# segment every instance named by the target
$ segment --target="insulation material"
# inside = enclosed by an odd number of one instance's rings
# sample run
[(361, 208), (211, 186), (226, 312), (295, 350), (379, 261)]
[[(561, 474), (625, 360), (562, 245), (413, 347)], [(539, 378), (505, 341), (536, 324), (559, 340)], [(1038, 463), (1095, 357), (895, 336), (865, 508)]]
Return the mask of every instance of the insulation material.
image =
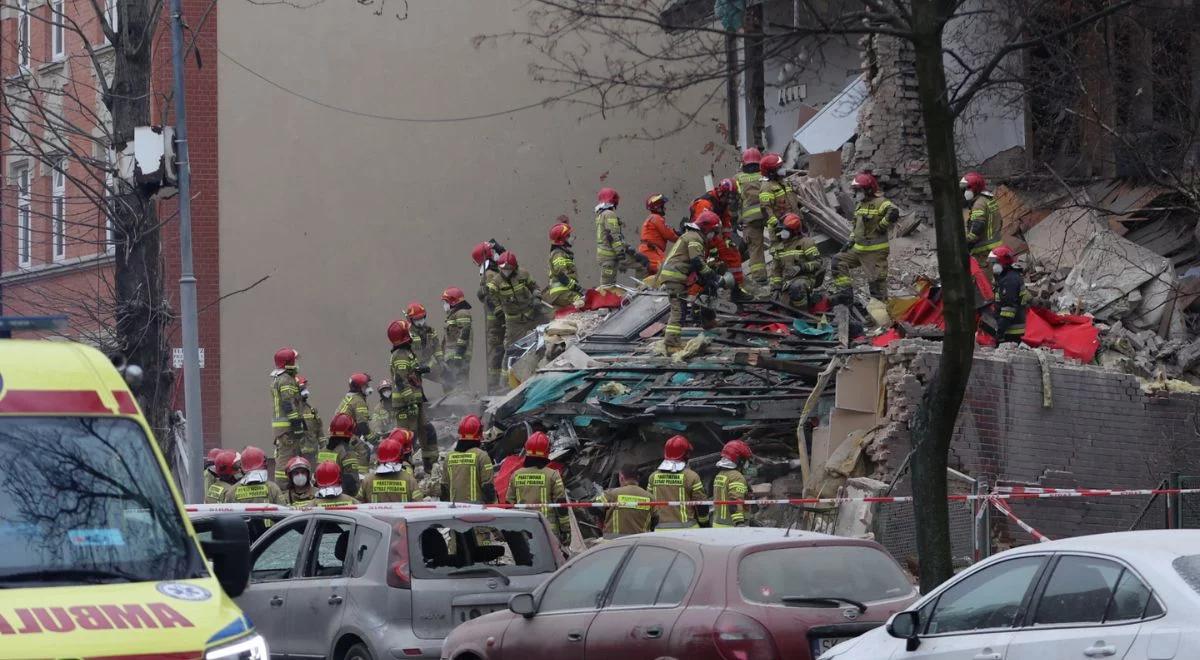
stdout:
[(845, 366), (838, 372), (834, 406), (841, 409), (864, 413), (878, 414), (881, 410), (882, 392), (882, 382), (880, 369), (881, 361), (880, 353), (868, 353), (852, 355)]

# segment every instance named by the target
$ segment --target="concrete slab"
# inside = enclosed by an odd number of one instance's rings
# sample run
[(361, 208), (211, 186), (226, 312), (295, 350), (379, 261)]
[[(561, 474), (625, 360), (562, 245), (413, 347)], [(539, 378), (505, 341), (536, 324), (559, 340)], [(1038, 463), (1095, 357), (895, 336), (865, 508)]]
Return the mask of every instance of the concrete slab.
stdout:
[(1024, 232), (1024, 237), (1030, 253), (1042, 265), (1052, 270), (1063, 267), (1074, 267), (1081, 257), (1088, 242), (1106, 225), (1102, 224), (1093, 210), (1076, 206), (1056, 210), (1035, 226)]

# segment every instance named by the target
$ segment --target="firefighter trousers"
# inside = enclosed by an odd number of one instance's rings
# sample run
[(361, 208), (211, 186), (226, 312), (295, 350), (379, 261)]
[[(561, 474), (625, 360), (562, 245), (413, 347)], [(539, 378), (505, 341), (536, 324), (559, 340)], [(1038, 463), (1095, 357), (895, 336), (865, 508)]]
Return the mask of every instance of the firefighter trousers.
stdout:
[(870, 251), (850, 250), (837, 256), (837, 267), (834, 274), (834, 283), (836, 288), (840, 290), (847, 290), (853, 287), (852, 274), (855, 269), (861, 269), (868, 284), (871, 296), (881, 301), (886, 299), (887, 295), (888, 260), (889, 250), (885, 249)]
[(742, 233), (748, 248), (748, 272), (749, 278), (758, 284), (765, 284), (767, 280), (764, 239), (764, 220), (759, 219), (745, 222), (742, 226)]
[[(281, 488), (286, 488), (288, 481), (286, 470), (287, 463), (294, 457), (301, 454), (301, 450), (305, 439), (293, 437), (290, 430), (277, 433), (274, 439), (274, 479)], [(315, 471), (315, 465), (311, 468)]]
[(667, 321), (664, 331), (664, 343), (667, 348), (679, 346), (682, 344), (681, 334), (684, 314), (686, 306), (686, 298), (687, 288), (684, 283), (668, 282), (662, 286), (668, 294), (670, 307)]
[(486, 338), (487, 387), (489, 391), (494, 391), (500, 388), (503, 359), (505, 350), (505, 343), (506, 319), (503, 311), (499, 308), (494, 309), (490, 308), (486, 310)]

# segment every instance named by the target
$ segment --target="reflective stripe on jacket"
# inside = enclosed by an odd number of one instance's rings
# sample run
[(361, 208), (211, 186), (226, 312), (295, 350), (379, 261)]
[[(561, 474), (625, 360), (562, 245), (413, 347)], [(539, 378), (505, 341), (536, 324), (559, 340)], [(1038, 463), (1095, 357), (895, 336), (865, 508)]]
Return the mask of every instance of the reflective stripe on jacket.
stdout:
[[(648, 484), (654, 501), (674, 501), (707, 500), (699, 475), (689, 468), (681, 472), (656, 471), (650, 476)], [(692, 506), (688, 505), (660, 507), (659, 511), (660, 527), (696, 526), (697, 522), (697, 515)]]
[(1001, 245), (1001, 238), (1002, 222), (999, 205), (993, 196), (985, 193), (973, 201), (966, 223), (966, 238), (969, 251), (976, 255), (981, 254), (985, 255)]
[(623, 225), (619, 217), (613, 209), (609, 208), (601, 211), (596, 217), (596, 233), (597, 255), (598, 259), (612, 259), (624, 254), (626, 247), (625, 239), (623, 233)]
[(878, 196), (860, 203), (856, 206), (854, 227), (852, 232), (853, 250), (858, 251), (874, 251), (888, 249), (888, 228), (891, 222), (890, 217), (896, 212), (896, 208), (890, 201), (885, 198)]
[(483, 503), (483, 484), (492, 480), (494, 469), (490, 458), (481, 448), (472, 447), (464, 451), (452, 451), (446, 457), (445, 471), (450, 502)]
[(606, 507), (603, 533), (606, 538), (613, 538), (625, 535), (645, 532), (650, 530), (654, 511), (648, 504), (652, 499), (651, 493), (634, 483), (605, 491), (596, 497), (595, 501), (603, 503), (617, 503), (616, 507)]
[(760, 197), (763, 180), (762, 175), (758, 172), (740, 172), (734, 176), (741, 203), (739, 218), (743, 223), (756, 221), (762, 219), (763, 214)]
[[(725, 469), (714, 478), (713, 487), (713, 499), (717, 501), (744, 500), (749, 489), (746, 479), (737, 469)], [(731, 527), (745, 524), (745, 515), (746, 507), (742, 505), (716, 504), (712, 520), (712, 527)]]

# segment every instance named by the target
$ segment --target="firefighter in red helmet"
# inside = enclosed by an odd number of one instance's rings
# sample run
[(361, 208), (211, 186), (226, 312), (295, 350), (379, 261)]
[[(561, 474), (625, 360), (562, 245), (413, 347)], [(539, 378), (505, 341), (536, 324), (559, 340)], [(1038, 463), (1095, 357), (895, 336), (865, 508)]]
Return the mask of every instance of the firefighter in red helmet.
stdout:
[(717, 466), (720, 470), (713, 480), (713, 499), (718, 503), (714, 505), (712, 527), (730, 527), (743, 526), (747, 524), (746, 518), (747, 508), (745, 504), (722, 504), (718, 502), (745, 500), (749, 492), (749, 485), (744, 473), (753, 458), (753, 453), (747, 444), (740, 439), (727, 442), (722, 449)]
[(317, 489), (315, 498), (312, 503), (323, 508), (359, 504), (358, 500), (344, 492), (343, 485), (344, 481), (342, 471), (337, 462), (330, 461), (324, 461), (318, 464), (315, 476)]
[(1018, 342), (1022, 340), (1025, 330), (1027, 307), (1030, 300), (1030, 296), (1024, 285), (1022, 273), (1015, 266), (1015, 255), (1011, 249), (1001, 244), (990, 253), (991, 270), (995, 280), (994, 294), (995, 298), (993, 309), (996, 320), (995, 338), (999, 343)]
[(597, 195), (595, 227), (596, 231), (596, 251), (601, 273), (600, 289), (612, 289), (615, 285), (618, 272), (623, 269), (628, 248), (623, 232), (623, 224), (616, 212), (619, 202), (619, 196), (616, 190), (607, 187), (601, 189)]
[[(681, 502), (707, 500), (702, 482), (698, 474), (687, 465), (693, 447), (684, 435), (676, 435), (667, 440), (664, 446), (664, 459), (657, 470), (648, 479), (648, 487), (655, 501), (668, 501)], [(661, 506), (658, 513), (659, 519), (657, 530), (688, 528), (708, 524), (708, 507), (700, 505)]]
[(524, 466), (513, 473), (507, 491), (507, 503), (512, 504), (540, 505), (538, 509), (550, 524), (563, 545), (570, 545), (570, 524), (568, 512), (565, 507), (551, 508), (547, 504), (561, 504), (566, 502), (566, 491), (561, 474), (549, 466), (550, 439), (543, 431), (531, 433), (525, 444)]
[(496, 502), (496, 493), (493, 481), (494, 466), (490, 457), (481, 447), (483, 432), (482, 422), (477, 415), (468, 415), (461, 420), (458, 431), (459, 439), (454, 449), (444, 458), (443, 471), (445, 478), (442, 488), (445, 501), (481, 504)]
[(720, 230), (711, 236), (708, 241), (708, 247), (711, 255), (724, 265), (725, 272), (732, 278), (731, 299), (735, 301), (747, 301), (752, 297), (743, 289), (744, 279), (743, 262), (741, 252), (734, 240), (733, 208), (736, 203), (736, 183), (731, 179), (722, 179), (714, 188), (692, 202), (689, 210), (691, 219), (696, 220), (703, 211), (712, 211), (720, 220)]
[(277, 483), (285, 483), (286, 476), (282, 468), (290, 458), (300, 453), (305, 436), (306, 429), (302, 414), (303, 404), (297, 379), (299, 354), (294, 348), (284, 347), (275, 352), (274, 359), (275, 370), (271, 372), (272, 380), (271, 390), (273, 403), (273, 415), (272, 424), (273, 430), (272, 443), (275, 455), (275, 479)]
[[(487, 286), (490, 294), (500, 304), (505, 316), (504, 348), (510, 346), (526, 335), (536, 327), (540, 318), (540, 292), (536, 283), (524, 268), (520, 267), (516, 255), (510, 250), (499, 256), (499, 274), (489, 279)], [(502, 384), (505, 379), (502, 371)]]
[(889, 253), (889, 227), (899, 219), (899, 209), (882, 195), (878, 181), (872, 173), (864, 171), (854, 177), (852, 185), (856, 200), (855, 218), (851, 237), (853, 245), (833, 258), (834, 286), (838, 292), (839, 303), (848, 304), (853, 301), (852, 286), (852, 272), (856, 269), (862, 269), (868, 282), (871, 296), (882, 301), (887, 297), (888, 259)]
[(789, 305), (803, 309), (809, 307), (809, 298), (816, 285), (816, 278), (823, 270), (820, 253), (814, 241), (806, 236), (800, 215), (789, 213), (782, 218), (771, 247), (770, 282), (773, 297)]
[(343, 413), (350, 416), (355, 421), (355, 430), (350, 446), (360, 470), (365, 470), (370, 462), (371, 449), (378, 441), (378, 437), (370, 427), (371, 416), (368, 399), (374, 392), (369, 374), (358, 372), (351, 375), (348, 381), (348, 390), (335, 413)]
[(766, 245), (774, 244), (779, 225), (783, 217), (790, 213), (800, 214), (801, 209), (795, 192), (786, 180), (782, 169), (783, 159), (779, 154), (771, 153), (764, 156), (760, 163), (760, 172), (764, 175), (760, 192), (760, 202), (766, 219), (764, 227)]
[(999, 204), (992, 193), (986, 189), (986, 180), (982, 174), (973, 171), (965, 174), (959, 182), (963, 192), (963, 199), (967, 212), (965, 228), (968, 249), (972, 257), (991, 281), (994, 275), (988, 265), (988, 257), (991, 251), (1001, 246), (1001, 236), (1002, 222)]
[(318, 463), (332, 462), (339, 466), (339, 473), (343, 481), (343, 488), (352, 495), (356, 493), (359, 485), (359, 474), (362, 469), (358, 462), (356, 454), (351, 445), (356, 429), (356, 424), (353, 418), (345, 413), (338, 413), (331, 419), (328, 437), (324, 445), (317, 455)]
[(445, 314), (445, 327), (440, 349), (439, 360), (443, 367), (443, 384), (445, 389), (452, 390), (468, 382), (473, 349), (471, 306), (466, 300), (463, 290), (457, 287), (450, 287), (444, 290), (441, 297)]
[(572, 308), (582, 299), (583, 289), (578, 282), (578, 274), (570, 241), (572, 230), (570, 225), (560, 222), (550, 229), (549, 236), (551, 247), (548, 259), (548, 275), (547, 286), (542, 295), (542, 300), (557, 310)]
[(217, 479), (206, 489), (205, 498), (205, 503), (224, 503), (227, 492), (231, 490), (233, 485), (236, 481), (236, 464), (237, 456), (234, 451), (222, 450), (214, 457), (214, 469)]
[(682, 347), (682, 324), (686, 304), (685, 297), (689, 286), (700, 283), (711, 292), (715, 291), (717, 276), (707, 265), (708, 248), (707, 243), (719, 230), (720, 220), (712, 211), (703, 211), (695, 220), (684, 225), (684, 232), (669, 251), (658, 276), (658, 282), (666, 290), (670, 303), (670, 311), (664, 331), (664, 346), (669, 350)]
[(406, 305), (405, 317), (410, 323), (410, 330), (413, 340), (412, 347), (421, 366), (425, 367), (432, 373), (436, 373), (438, 369), (436, 357), (437, 349), (437, 332), (428, 325), (427, 310), (421, 303), (414, 301)]
[(505, 349), (504, 340), (506, 320), (499, 301), (495, 299), (488, 285), (491, 280), (499, 276), (497, 258), (503, 249), (493, 241), (478, 243), (472, 251), (472, 258), (479, 268), (480, 278), (477, 296), (485, 308), (485, 337), (488, 391), (495, 391), (500, 387), (502, 366)]
[(394, 389), (392, 394), (393, 406), (396, 416), (396, 427), (411, 430), (422, 448), (422, 454), (428, 453), (436, 459), (437, 447), (427, 447), (424, 436), (425, 420), (425, 400), (422, 375), (426, 370), (419, 362), (412, 349), (411, 326), (407, 320), (395, 320), (388, 326), (388, 339), (392, 346), (391, 375)]
[(206, 493), (209, 486), (213, 484), (217, 479), (217, 475), (215, 467), (215, 460), (222, 450), (219, 448), (211, 448), (205, 458), (204, 467), (204, 486)]
[(412, 452), (412, 433), (405, 429), (397, 429), (380, 443), (377, 454), (378, 464), (371, 475), (365, 479), (359, 493), (361, 500), (368, 503), (385, 503), (421, 501), (424, 497), (413, 474), (412, 466), (407, 462)]
[(227, 490), (224, 499), (224, 503), (236, 503), (240, 504), (263, 503), (285, 506), (289, 503), (278, 484), (271, 480), (268, 474), (265, 453), (257, 447), (249, 446), (242, 453), (241, 459), (243, 476), (233, 487)]
[(748, 251), (747, 267), (749, 279), (761, 285), (766, 283), (767, 278), (763, 237), (765, 218), (760, 197), (763, 183), (763, 177), (760, 171), (761, 152), (755, 148), (747, 148), (742, 155), (742, 171), (734, 176), (740, 203), (739, 221)]
[(641, 228), (638, 252), (647, 259), (647, 268), (648, 274), (653, 275), (658, 273), (665, 257), (668, 244), (678, 240), (679, 234), (665, 221), (665, 208), (668, 198), (664, 195), (656, 193), (649, 196), (646, 201), (645, 206), (649, 214)]

